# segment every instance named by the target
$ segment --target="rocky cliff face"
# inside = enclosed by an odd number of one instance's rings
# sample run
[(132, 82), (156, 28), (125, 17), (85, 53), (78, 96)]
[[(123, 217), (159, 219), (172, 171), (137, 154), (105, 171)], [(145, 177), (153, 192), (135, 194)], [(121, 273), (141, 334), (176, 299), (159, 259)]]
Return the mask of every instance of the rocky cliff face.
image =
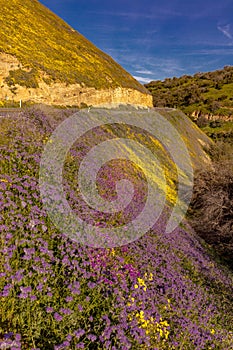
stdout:
[(194, 111), (191, 116), (192, 116), (194, 120), (198, 120), (199, 118), (203, 118), (209, 121), (232, 121), (233, 119), (233, 114), (231, 115), (226, 116), (220, 115), (211, 114), (211, 113), (206, 114), (206, 113), (204, 114), (200, 111)]
[(28, 87), (17, 84), (17, 81), (14, 81), (14, 74), (12, 74), (12, 78), (9, 85), (9, 80), (10, 72), (16, 72), (20, 70), (26, 73), (30, 72), (30, 69), (25, 69), (18, 60), (18, 59), (11, 55), (2, 53), (0, 55), (0, 100), (4, 101), (6, 99), (25, 102), (29, 101), (37, 103), (42, 103), (52, 105), (58, 105), (62, 106), (69, 105), (81, 106), (83, 104), (97, 106), (111, 104), (115, 105), (120, 104), (128, 104), (152, 107), (152, 97), (149, 93), (147, 94), (131, 88), (124, 88), (122, 87), (97, 89), (93, 87), (87, 87), (83, 84), (68, 84), (61, 82), (47, 82), (48, 78), (44, 72), (41, 72), (39, 77), (37, 77), (37, 86), (33, 87)]

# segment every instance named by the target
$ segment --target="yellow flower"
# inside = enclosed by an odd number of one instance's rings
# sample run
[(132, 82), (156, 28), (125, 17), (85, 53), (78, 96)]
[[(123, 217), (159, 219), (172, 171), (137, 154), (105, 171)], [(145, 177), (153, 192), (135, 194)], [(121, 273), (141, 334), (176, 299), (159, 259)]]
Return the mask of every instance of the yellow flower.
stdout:
[(144, 287), (143, 290), (146, 291), (147, 287), (144, 280), (142, 278), (138, 278), (138, 283), (140, 287)]
[(135, 283), (134, 288), (137, 289), (138, 287), (137, 283), (136, 285)]
[(0, 179), (1, 182), (9, 183), (9, 181), (5, 179)]
[(132, 302), (129, 301), (127, 304), (127, 306), (132, 306), (135, 300), (134, 298), (130, 296), (130, 298)]
[(212, 328), (210, 332), (212, 333), (210, 334), (215, 334), (215, 330), (213, 329)]

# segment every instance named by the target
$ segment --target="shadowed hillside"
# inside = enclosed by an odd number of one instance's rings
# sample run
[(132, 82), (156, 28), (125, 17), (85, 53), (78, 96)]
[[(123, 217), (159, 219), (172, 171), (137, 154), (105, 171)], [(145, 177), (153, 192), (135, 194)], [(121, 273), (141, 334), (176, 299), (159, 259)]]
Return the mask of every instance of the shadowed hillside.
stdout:
[(210, 147), (209, 152), (211, 159), (212, 167), (208, 169), (199, 169), (196, 174), (193, 194), (193, 198), (191, 203), (189, 212), (190, 216), (190, 221), (195, 230), (206, 242), (212, 246), (215, 251), (219, 254), (220, 258), (226, 262), (231, 268), (233, 271), (233, 263), (232, 259), (233, 253), (233, 149), (232, 144), (225, 142), (217, 142)]

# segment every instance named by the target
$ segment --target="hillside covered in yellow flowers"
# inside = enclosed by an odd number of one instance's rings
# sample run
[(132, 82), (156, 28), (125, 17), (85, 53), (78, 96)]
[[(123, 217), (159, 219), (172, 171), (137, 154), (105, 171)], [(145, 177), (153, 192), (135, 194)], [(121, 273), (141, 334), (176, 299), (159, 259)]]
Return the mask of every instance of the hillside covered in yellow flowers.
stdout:
[[(136, 100), (140, 94), (146, 100), (141, 104), (152, 105), (152, 98), (147, 90), (109, 56), (97, 48), (83, 36), (72, 28), (56, 15), (36, 0), (14, 0), (8, 1), (0, 0), (0, 82), (1, 86), (0, 97), (2, 101), (7, 94), (12, 101), (19, 99), (52, 104), (64, 104), (66, 99), (66, 104), (77, 105), (83, 102), (87, 104), (89, 98), (92, 105), (101, 103), (102, 96), (92, 101), (95, 90), (105, 90), (104, 102), (130, 102), (137, 104)], [(115, 90), (119, 96), (113, 101), (109, 90)], [(54, 94), (60, 98), (48, 99), (51, 94), (51, 85), (54, 89)], [(134, 90), (138, 96), (133, 95)]]

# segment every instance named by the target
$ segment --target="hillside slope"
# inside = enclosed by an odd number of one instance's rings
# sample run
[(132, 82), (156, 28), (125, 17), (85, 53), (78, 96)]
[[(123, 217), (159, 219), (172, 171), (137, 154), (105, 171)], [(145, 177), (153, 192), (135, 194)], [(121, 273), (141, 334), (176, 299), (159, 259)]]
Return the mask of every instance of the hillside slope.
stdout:
[[(1, 86), (0, 95), (0, 100), (4, 100), (6, 96), (11, 99), (33, 100), (37, 102), (47, 102), (56, 104), (70, 104), (77, 105), (82, 102), (91, 104), (95, 103), (93, 96), (97, 90), (105, 90), (104, 94), (117, 88), (118, 99), (130, 103), (151, 105), (151, 98), (146, 89), (109, 56), (97, 48), (83, 36), (73, 29), (61, 19), (36, 0), (27, 0), (23, 1), (17, 0), (8, 1), (0, 0), (0, 82)], [(108, 93), (107, 102), (111, 102), (112, 93)], [(96, 98), (96, 103), (101, 103), (101, 96)], [(55, 96), (50, 97), (52, 91)], [(132, 94), (136, 90), (136, 95)]]
[(173, 107), (175, 106), (190, 116), (197, 118), (201, 116), (206, 116), (207, 119), (217, 119), (228, 120), (233, 119), (233, 66), (227, 66), (223, 69), (205, 73), (197, 73), (193, 76), (185, 75), (179, 78), (167, 78), (163, 81), (153, 81), (145, 85), (152, 94), (153, 96), (153, 104), (157, 107)]
[(181, 136), (185, 143), (190, 154), (193, 163), (193, 167), (196, 169), (204, 167), (210, 165), (210, 160), (208, 155), (205, 150), (212, 144), (212, 140), (199, 128), (198, 128), (196, 124), (189, 119), (182, 111), (171, 108), (155, 108), (155, 111), (157, 111), (167, 119), (177, 130)]
[[(72, 240), (54, 226), (43, 207), (39, 187), (39, 174), (40, 160), (45, 144), (56, 126), (74, 112), (70, 110), (56, 110), (51, 107), (38, 108), (33, 107), (18, 114), (0, 118), (0, 147), (2, 155), (1, 163), (0, 190), (3, 221), (0, 245), (1, 265), (0, 296), (2, 297), (0, 321), (0, 348), (62, 350), (88, 349), (119, 350), (133, 349), (138, 350), (158, 349), (165, 350), (202, 350), (217, 349), (228, 350), (233, 348), (232, 273), (218, 263), (205, 245), (195, 234), (185, 220), (171, 233), (165, 233), (167, 211), (164, 211), (152, 229), (142, 237), (135, 241), (120, 247), (95, 249)], [(104, 140), (103, 136), (111, 137), (111, 130), (104, 128), (98, 131), (95, 127), (95, 132), (80, 139), (68, 154), (64, 166), (64, 189), (72, 209), (78, 214), (75, 206), (78, 193), (76, 181), (77, 177), (77, 162), (89, 148)], [(160, 113), (175, 126), (192, 149), (194, 160), (198, 155), (197, 150), (200, 146), (197, 138), (208, 143), (208, 138), (204, 135), (183, 115), (176, 111), (161, 110)], [(125, 129), (125, 136), (150, 147), (156, 146), (162, 161), (164, 155), (154, 138), (149, 139), (146, 131), (138, 132), (124, 125), (114, 131), (121, 134)], [(102, 189), (107, 198), (111, 198), (112, 190), (116, 181), (130, 175), (129, 167), (121, 168), (118, 165), (108, 183), (106, 176), (102, 177)], [(136, 185), (135, 193), (140, 195), (144, 177), (140, 176)], [(134, 114), (139, 112), (128, 107), (127, 112)], [(168, 179), (172, 169), (168, 167)], [(151, 118), (152, 123), (157, 121)]]

